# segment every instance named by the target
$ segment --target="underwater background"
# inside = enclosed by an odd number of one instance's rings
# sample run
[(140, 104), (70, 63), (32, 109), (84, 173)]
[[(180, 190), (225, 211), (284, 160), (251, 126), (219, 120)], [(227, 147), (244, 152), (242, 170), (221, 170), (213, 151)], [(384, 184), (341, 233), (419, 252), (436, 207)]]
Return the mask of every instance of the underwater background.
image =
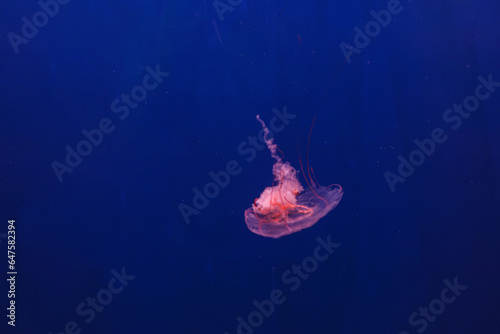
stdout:
[[(0, 187), (1, 333), (177, 333), (181, 334), (410, 333), (500, 333), (500, 181), (500, 2), (492, 0), (420, 1), (293, 1), (287, 0), (127, 1), (24, 0), (0, 3), (1, 56)], [(299, 171), (299, 180), (307, 187), (299, 159), (310, 164), (320, 185), (341, 184), (345, 194), (336, 208), (310, 228), (273, 240), (248, 231), (243, 214), (273, 181), (271, 156), (260, 140), (261, 126), (255, 115), (267, 123), (284, 158)], [(15, 241), (15, 256), (7, 251)]]

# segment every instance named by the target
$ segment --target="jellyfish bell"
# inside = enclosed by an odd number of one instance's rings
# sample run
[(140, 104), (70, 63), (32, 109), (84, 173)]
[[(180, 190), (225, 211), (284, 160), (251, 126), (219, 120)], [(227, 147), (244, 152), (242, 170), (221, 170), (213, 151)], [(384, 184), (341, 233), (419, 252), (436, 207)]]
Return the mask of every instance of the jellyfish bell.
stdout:
[[(326, 187), (315, 187), (314, 192), (309, 188), (295, 198), (294, 202), (281, 201), (283, 202), (273, 203), (267, 206), (259, 205), (258, 201), (250, 208), (245, 211), (245, 220), (249, 230), (259, 235), (267, 237), (276, 238), (296, 232), (314, 225), (320, 219), (336, 207), (343, 195), (342, 188), (337, 185)], [(267, 187), (263, 194), (269, 189)]]
[(332, 185), (324, 187), (313, 181), (307, 164), (309, 179), (305, 178), (309, 188), (304, 189), (297, 177), (297, 171), (287, 162), (283, 162), (281, 157), (276, 152), (277, 146), (269, 136), (269, 130), (257, 114), (257, 119), (262, 124), (266, 144), (276, 162), (273, 166), (274, 183), (273, 187), (267, 187), (255, 201), (253, 205), (245, 211), (245, 221), (250, 231), (262, 236), (276, 238), (296, 232), (309, 227), (313, 225), (337, 206), (343, 195), (342, 187), (338, 185)]

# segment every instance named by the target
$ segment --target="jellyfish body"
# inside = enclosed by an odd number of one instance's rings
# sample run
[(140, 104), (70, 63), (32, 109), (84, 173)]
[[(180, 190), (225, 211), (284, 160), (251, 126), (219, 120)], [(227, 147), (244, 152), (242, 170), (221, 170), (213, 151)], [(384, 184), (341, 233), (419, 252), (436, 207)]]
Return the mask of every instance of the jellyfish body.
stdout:
[(314, 225), (317, 221), (336, 207), (343, 195), (342, 187), (338, 185), (333, 185), (326, 187), (320, 186), (310, 178), (307, 182), (309, 188), (305, 190), (297, 178), (297, 171), (287, 162), (283, 162), (276, 152), (277, 146), (269, 136), (269, 131), (263, 121), (257, 116), (264, 130), (264, 139), (276, 162), (273, 166), (274, 183), (273, 187), (267, 187), (255, 201), (253, 205), (245, 211), (245, 221), (250, 231), (262, 236), (276, 238), (296, 232)]

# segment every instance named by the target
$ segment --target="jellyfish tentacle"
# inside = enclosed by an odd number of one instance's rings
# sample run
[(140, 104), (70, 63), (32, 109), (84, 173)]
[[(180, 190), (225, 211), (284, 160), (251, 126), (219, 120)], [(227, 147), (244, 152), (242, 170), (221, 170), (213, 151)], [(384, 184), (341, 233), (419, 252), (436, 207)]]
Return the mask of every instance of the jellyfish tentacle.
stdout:
[[(299, 161), (301, 168), (302, 173), (304, 174), (304, 178), (306, 181), (306, 182), (310, 189), (313, 193), (315, 195), (319, 198), (322, 199), (328, 206), (328, 201), (319, 195), (317, 193), (314, 189), (315, 187), (316, 189), (316, 185), (312, 184), (314, 185), (314, 188), (313, 187), (305, 175), (302, 162), (300, 155), (300, 151), (299, 154)], [(310, 173), (309, 176), (310, 178)], [(309, 166), (308, 167), (309, 169)], [(311, 180), (312, 182), (312, 179)]]
[[(306, 159), (308, 174), (311, 184), (313, 183), (309, 169), (309, 157), (310, 141), (312, 133), (312, 131), (315, 121), (317, 115), (317, 111), (313, 118), (310, 129), (308, 137), (307, 147), (306, 154)], [(305, 175), (304, 176), (305, 178)]]
[(311, 166), (310, 170), (311, 168), (312, 175), (314, 179), (314, 180), (316, 183), (316, 185), (320, 186), (319, 182), (318, 182), (313, 169)]

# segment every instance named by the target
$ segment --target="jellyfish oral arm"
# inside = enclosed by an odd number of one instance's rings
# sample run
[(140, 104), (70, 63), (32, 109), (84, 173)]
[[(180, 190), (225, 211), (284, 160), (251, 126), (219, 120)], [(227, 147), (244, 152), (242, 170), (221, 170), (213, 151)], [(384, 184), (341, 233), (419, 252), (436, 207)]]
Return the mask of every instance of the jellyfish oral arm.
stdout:
[(270, 150), (271, 154), (271, 155), (277, 162), (281, 162), (281, 158), (277, 155), (276, 151), (277, 149), (277, 145), (273, 143), (273, 138), (269, 138), (269, 130), (266, 125), (261, 119), (259, 115), (256, 116), (257, 119), (261, 124), (263, 128), (264, 132), (264, 139), (269, 150)]
[(296, 170), (287, 162), (284, 163), (278, 162), (273, 167), (274, 178), (276, 185), (271, 187), (267, 187), (261, 194), (259, 198), (255, 202), (256, 206), (261, 210), (271, 210), (278, 205), (284, 206), (296, 204), (296, 196), (304, 190), (304, 189), (296, 177)]

